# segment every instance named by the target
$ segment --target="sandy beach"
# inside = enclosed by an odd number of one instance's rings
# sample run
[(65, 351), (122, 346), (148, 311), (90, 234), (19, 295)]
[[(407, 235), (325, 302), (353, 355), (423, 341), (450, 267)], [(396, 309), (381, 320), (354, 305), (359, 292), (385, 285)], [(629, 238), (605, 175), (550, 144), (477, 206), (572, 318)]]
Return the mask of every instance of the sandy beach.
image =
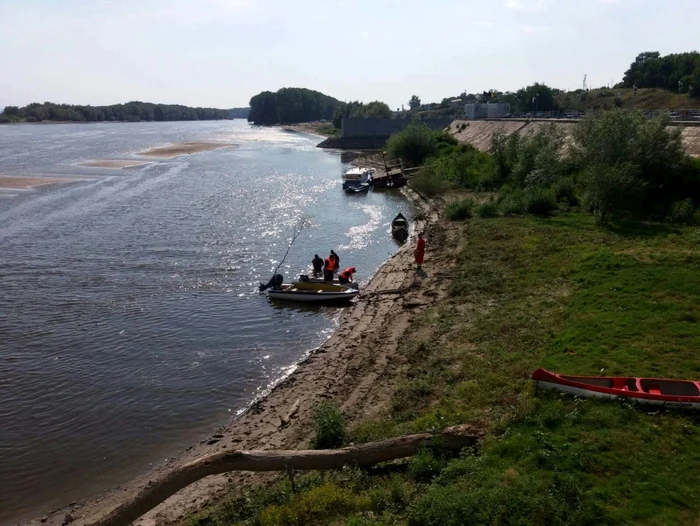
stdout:
[[(63, 524), (65, 516), (70, 513), (76, 525), (90, 524), (130, 498), (157, 476), (202, 456), (228, 449), (252, 450), (298, 449), (307, 447), (312, 434), (311, 421), (312, 408), (321, 400), (332, 399), (338, 403), (351, 422), (371, 417), (387, 407), (394, 389), (397, 373), (403, 363), (398, 344), (417, 313), (434, 304), (446, 295), (444, 273), (449, 271), (449, 266), (440, 253), (439, 247), (444, 244), (445, 233), (433, 208), (415, 194), (407, 190), (407, 194), (418, 209), (414, 230), (425, 230), (428, 241), (426, 263), (427, 276), (417, 275), (413, 261), (413, 239), (387, 261), (363, 290), (358, 302), (344, 311), (338, 329), (325, 343), (311, 353), (292, 373), (263, 398), (254, 403), (246, 412), (219, 431), (189, 448), (178, 457), (169, 460), (100, 498), (84, 503), (75, 503), (30, 523)], [(269, 480), (276, 475), (236, 472), (204, 479), (182, 490), (134, 523), (141, 525), (169, 524), (179, 520), (218, 498), (232, 485), (238, 487)], [(299, 410), (287, 425), (282, 425), (282, 420), (298, 400)]]
[(17, 189), (29, 189), (43, 185), (67, 183), (82, 180), (78, 178), (63, 178), (41, 177), (10, 176), (0, 175), (0, 188)]
[(154, 148), (137, 153), (137, 155), (149, 157), (153, 157), (167, 159), (173, 158), (184, 155), (214, 150), (234, 146), (231, 144), (203, 142), (188, 142), (186, 143), (181, 143), (160, 147)]

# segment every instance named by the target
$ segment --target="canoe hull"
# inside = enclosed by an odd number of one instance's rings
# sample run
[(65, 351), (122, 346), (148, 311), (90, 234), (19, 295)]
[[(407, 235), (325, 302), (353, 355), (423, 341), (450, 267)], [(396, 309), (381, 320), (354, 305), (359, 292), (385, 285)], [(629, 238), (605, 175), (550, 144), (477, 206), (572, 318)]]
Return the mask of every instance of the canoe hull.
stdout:
[[(696, 382), (673, 380), (666, 379), (601, 377), (582, 377), (562, 375), (538, 368), (532, 375), (532, 379), (537, 387), (544, 390), (550, 390), (587, 398), (612, 399), (623, 399), (651, 406), (695, 410), (700, 410), (700, 384)], [(686, 391), (681, 395), (664, 393), (662, 389), (669, 391)]]

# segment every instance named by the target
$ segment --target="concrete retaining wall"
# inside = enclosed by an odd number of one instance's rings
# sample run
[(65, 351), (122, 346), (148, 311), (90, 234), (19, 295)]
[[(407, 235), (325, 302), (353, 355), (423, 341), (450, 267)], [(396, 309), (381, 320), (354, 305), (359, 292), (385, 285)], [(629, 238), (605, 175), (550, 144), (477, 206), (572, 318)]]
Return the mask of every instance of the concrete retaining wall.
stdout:
[[(413, 122), (409, 119), (353, 119), (343, 118), (341, 124), (342, 138), (368, 137), (380, 137), (387, 138), (394, 133), (403, 129)], [(420, 121), (433, 129), (443, 129), (448, 127), (453, 119), (427, 119)]]

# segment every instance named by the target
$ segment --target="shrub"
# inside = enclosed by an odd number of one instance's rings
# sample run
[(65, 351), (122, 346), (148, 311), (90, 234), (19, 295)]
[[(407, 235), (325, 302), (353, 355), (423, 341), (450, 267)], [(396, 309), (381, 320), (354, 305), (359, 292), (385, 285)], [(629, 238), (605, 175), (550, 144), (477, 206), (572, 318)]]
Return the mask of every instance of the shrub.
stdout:
[(693, 199), (687, 198), (680, 201), (677, 201), (672, 204), (670, 210), (670, 221), (674, 223), (683, 224), (687, 224), (692, 223), (695, 210)]
[(524, 214), (527, 210), (527, 205), (528, 205), (526, 197), (523, 191), (519, 189), (507, 191), (502, 190), (498, 200), (498, 207), (501, 213), (505, 215), (517, 215)]
[(472, 198), (468, 197), (459, 201), (455, 201), (446, 206), (445, 213), (447, 218), (454, 221), (461, 221), (473, 217), (473, 209), (475, 205), (475, 201)]
[[(579, 165), (587, 167), (600, 166), (607, 167), (601, 174), (610, 181), (617, 180), (616, 186), (622, 183), (622, 179), (629, 181), (632, 175), (645, 185), (641, 192), (635, 192), (635, 207), (648, 211), (655, 203), (672, 201), (687, 196), (679, 193), (688, 156), (684, 152), (681, 137), (681, 129), (677, 127), (668, 127), (669, 119), (667, 115), (654, 119), (647, 119), (640, 111), (634, 110), (613, 109), (585, 119), (574, 128), (571, 147), (572, 155)], [(621, 170), (614, 167), (626, 166)]]
[(477, 207), (477, 214), (482, 218), (496, 217), (498, 214), (498, 205), (494, 202), (486, 202), (488, 203), (483, 203)]
[(423, 450), (411, 458), (409, 465), (409, 475), (418, 482), (429, 482), (439, 475), (445, 467), (447, 463), (445, 459), (437, 456), (431, 450)]
[(412, 188), (420, 194), (428, 197), (432, 197), (448, 191), (452, 186), (449, 182), (442, 177), (432, 167), (428, 166), (420, 171), (410, 179), (409, 183)]
[(600, 165), (590, 167), (583, 174), (583, 204), (593, 212), (596, 225), (606, 225), (615, 213), (625, 210), (629, 211), (637, 208), (641, 205), (640, 198), (644, 184), (636, 175), (637, 171), (634, 165), (625, 164), (612, 166)]
[(576, 206), (579, 204), (579, 200), (575, 190), (574, 182), (572, 178), (561, 178), (552, 186), (557, 202), (566, 201), (571, 206)]
[(467, 188), (490, 187), (494, 184), (493, 164), (489, 156), (471, 145), (440, 145), (438, 156), (429, 161), (430, 168), (437, 174), (452, 183)]
[(389, 137), (386, 148), (390, 157), (399, 158), (415, 166), (421, 165), (427, 157), (434, 155), (437, 150), (438, 136), (442, 134), (431, 129), (426, 125), (418, 121), (413, 121), (410, 125), (403, 130), (395, 133)]
[(557, 209), (557, 204), (554, 192), (552, 190), (536, 187), (527, 190), (525, 194), (526, 203), (526, 211), (531, 214), (543, 216), (549, 216), (553, 211)]
[(317, 449), (324, 449), (335, 448), (343, 445), (346, 438), (346, 427), (345, 418), (336, 404), (332, 402), (324, 402), (317, 405), (313, 411), (313, 423), (315, 431), (315, 437), (313, 441), (313, 446)]

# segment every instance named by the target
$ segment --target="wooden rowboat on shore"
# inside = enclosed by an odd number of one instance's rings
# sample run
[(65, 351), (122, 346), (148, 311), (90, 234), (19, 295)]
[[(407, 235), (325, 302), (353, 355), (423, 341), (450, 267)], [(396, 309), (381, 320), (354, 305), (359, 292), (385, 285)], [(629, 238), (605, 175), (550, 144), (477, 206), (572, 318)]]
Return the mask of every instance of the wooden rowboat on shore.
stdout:
[(576, 376), (559, 374), (540, 368), (533, 373), (531, 378), (539, 389), (562, 391), (561, 392), (583, 397), (612, 399), (623, 398), (641, 403), (671, 408), (700, 409), (700, 382), (681, 380), (648, 378), (624, 377)]
[(403, 214), (399, 213), (393, 220), (391, 224), (391, 228), (392, 236), (399, 240), (403, 242), (408, 238), (409, 232), (409, 226), (407, 220)]

